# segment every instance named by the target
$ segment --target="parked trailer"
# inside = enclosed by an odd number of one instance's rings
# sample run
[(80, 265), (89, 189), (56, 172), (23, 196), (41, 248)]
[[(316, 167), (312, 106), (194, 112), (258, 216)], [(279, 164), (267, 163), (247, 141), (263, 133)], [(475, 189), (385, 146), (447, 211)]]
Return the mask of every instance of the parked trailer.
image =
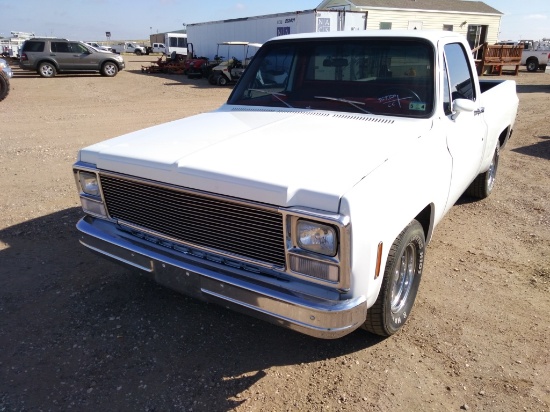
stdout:
[[(200, 54), (214, 60), (216, 56), (218, 44), (228, 40), (263, 43), (274, 37), (289, 34), (317, 32), (325, 32), (365, 30), (367, 14), (363, 12), (355, 12), (339, 10), (322, 11), (316, 10), (299, 11), (251, 17), (190, 24), (187, 25), (187, 32), (188, 40), (194, 44), (195, 48)], [(245, 55), (236, 55), (235, 57), (240, 60), (244, 59)]]
[(10, 31), (11, 37), (7, 38), (0, 39), (0, 57), (8, 57), (18, 59), (20, 56), (19, 52), (25, 40), (35, 37), (34, 33), (21, 32), (15, 31)]

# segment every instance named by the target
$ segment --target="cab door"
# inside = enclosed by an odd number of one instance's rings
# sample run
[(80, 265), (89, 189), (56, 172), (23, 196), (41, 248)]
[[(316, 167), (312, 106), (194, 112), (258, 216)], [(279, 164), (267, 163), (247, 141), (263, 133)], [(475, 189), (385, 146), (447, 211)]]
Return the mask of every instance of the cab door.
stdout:
[[(444, 53), (443, 58), (443, 102), (445, 114), (443, 121), (446, 130), (447, 146), (452, 159), (452, 175), (448, 195), (447, 208), (450, 208), (463, 193), (474, 179), (478, 175), (486, 142), (487, 128), (483, 115), (484, 109), (481, 105), (480, 91), (476, 84), (468, 58), (467, 52), (461, 43), (448, 43), (443, 46)], [(472, 111), (455, 111), (457, 99), (465, 99), (471, 101)]]

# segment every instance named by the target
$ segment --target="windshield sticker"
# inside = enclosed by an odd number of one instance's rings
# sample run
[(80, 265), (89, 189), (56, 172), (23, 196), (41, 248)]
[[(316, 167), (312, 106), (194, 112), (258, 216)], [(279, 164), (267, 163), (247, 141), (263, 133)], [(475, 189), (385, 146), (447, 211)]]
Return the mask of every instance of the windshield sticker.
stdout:
[(410, 102), (409, 105), (409, 110), (425, 111), (426, 109), (426, 103), (424, 102)]

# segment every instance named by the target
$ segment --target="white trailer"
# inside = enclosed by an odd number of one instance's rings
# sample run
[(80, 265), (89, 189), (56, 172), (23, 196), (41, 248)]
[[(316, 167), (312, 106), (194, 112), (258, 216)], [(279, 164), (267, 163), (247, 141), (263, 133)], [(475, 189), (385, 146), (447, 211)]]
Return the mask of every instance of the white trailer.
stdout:
[[(325, 32), (365, 30), (367, 13), (361, 12), (355, 12), (339, 10), (306, 10), (299, 11), (235, 19), (188, 24), (187, 29), (188, 41), (193, 44), (195, 53), (199, 56), (204, 56), (211, 60), (215, 57), (219, 43), (230, 41), (239, 41), (255, 43), (263, 43), (273, 37), (290, 34), (317, 32)], [(244, 56), (237, 55), (236, 59), (243, 60)]]
[(16, 59), (20, 58), (19, 52), (25, 40), (30, 39), (35, 37), (34, 33), (21, 32), (15, 31), (11, 31), (11, 37), (9, 38), (0, 39), (0, 57), (10, 57)]

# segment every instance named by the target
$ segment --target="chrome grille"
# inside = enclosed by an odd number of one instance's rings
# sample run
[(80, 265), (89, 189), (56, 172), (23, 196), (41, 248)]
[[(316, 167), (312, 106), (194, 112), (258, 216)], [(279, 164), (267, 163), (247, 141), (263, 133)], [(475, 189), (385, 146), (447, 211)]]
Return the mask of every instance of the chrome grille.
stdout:
[(110, 218), (118, 219), (190, 245), (211, 249), (282, 267), (286, 266), (282, 215), (278, 212), (199, 194), (115, 176), (101, 174), (100, 181)]

